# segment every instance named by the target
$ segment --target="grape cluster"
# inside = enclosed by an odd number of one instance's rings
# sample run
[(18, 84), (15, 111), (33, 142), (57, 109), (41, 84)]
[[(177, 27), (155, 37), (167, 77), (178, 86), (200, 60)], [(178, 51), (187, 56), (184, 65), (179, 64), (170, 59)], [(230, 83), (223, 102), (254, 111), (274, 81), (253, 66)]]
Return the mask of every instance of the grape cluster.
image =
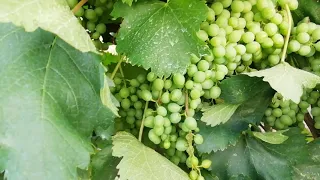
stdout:
[[(75, 12), (75, 16), (78, 17), (79, 21), (88, 32), (93, 41), (95, 45), (98, 49), (107, 49), (107, 48), (110, 43), (102, 43), (101, 40), (102, 34), (103, 36), (106, 32), (107, 34), (107, 29), (106, 25), (102, 20), (105, 12), (107, 11), (111, 11), (113, 5), (113, 1), (111, 0), (98, 0), (94, 1), (90, 1), (85, 5), (81, 7)], [(79, 2), (79, 0), (67, 0), (68, 5), (72, 10)]]
[(296, 53), (302, 56), (308, 57), (312, 57), (317, 51), (320, 52), (320, 26), (312, 22), (310, 22), (308, 18), (307, 18), (303, 20), (297, 25), (298, 26), (293, 28), (292, 33), (292, 37), (288, 45), (288, 49), (289, 53)]
[(114, 79), (115, 87), (110, 89), (120, 103), (119, 115), (122, 117), (116, 119), (116, 131), (124, 130), (138, 136), (141, 124), (145, 127), (149, 140), (154, 144), (158, 145), (165, 150), (165, 154), (174, 164), (185, 163), (191, 169), (190, 176), (193, 179), (201, 179), (200, 168), (209, 168), (212, 162), (208, 160), (203, 160), (199, 165), (199, 160), (196, 155), (194, 144), (203, 144), (203, 137), (198, 133), (199, 129), (197, 124), (197, 120), (193, 117), (195, 115), (195, 111), (200, 110), (203, 104), (201, 98), (211, 100), (220, 97), (221, 89), (217, 86), (217, 81), (210, 67), (210, 62), (194, 57), (186, 75), (187, 76), (177, 73), (167, 78), (163, 78), (157, 77), (152, 71), (146, 74), (140, 74), (134, 79), (126, 79), (119, 73), (115, 75)]
[[(315, 89), (306, 89), (301, 97), (301, 101), (297, 104), (290, 100), (284, 100), (282, 96), (278, 93), (276, 93), (272, 100), (272, 102), (268, 108), (265, 112), (264, 122), (270, 126), (277, 130), (286, 129), (291, 126), (297, 126), (303, 129), (305, 127), (303, 122), (305, 114), (308, 113), (308, 109), (310, 106), (315, 106), (320, 105), (319, 96), (320, 98), (320, 92)], [(318, 115), (317, 112), (317, 107), (312, 110), (312, 114)]]
[(275, 5), (271, 0), (219, 0), (214, 2), (209, 9), (207, 20), (201, 24), (201, 29), (197, 34), (202, 41), (206, 41), (212, 50), (212, 54), (206, 58), (212, 59), (213, 63), (218, 65), (227, 67), (229, 75), (234, 73), (234, 71), (239, 73), (253, 70), (248, 66), (252, 65), (258, 69), (262, 69), (276, 65), (280, 62), (282, 50), (284, 43), (284, 36), (288, 35), (289, 25), (289, 20), (287, 12), (284, 7), (287, 3), (291, 11), (297, 8), (298, 4), (297, 0), (281, 0)]

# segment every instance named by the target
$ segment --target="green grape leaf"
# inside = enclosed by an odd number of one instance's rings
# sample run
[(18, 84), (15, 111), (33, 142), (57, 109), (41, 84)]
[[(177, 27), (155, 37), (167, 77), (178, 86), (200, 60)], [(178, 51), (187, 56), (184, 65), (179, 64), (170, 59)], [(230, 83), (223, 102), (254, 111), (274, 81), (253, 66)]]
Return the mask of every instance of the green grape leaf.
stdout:
[(99, 56), (94, 53), (83, 53), (74, 48), (53, 34), (40, 29), (30, 33), (25, 32), (23, 28), (17, 27), (11, 24), (0, 24), (0, 83), (0, 147), (6, 151), (0, 150), (0, 168), (5, 170), (5, 176), (9, 179), (32, 179), (36, 180), (77, 179), (77, 168), (86, 169), (90, 161), (90, 155), (93, 151), (90, 140), (94, 129), (106, 129), (113, 125), (114, 114), (103, 105), (100, 99), (100, 71), (101, 65)]
[(235, 104), (231, 104), (221, 103), (222, 104), (217, 104), (210, 107), (204, 112), (202, 118), (201, 116), (201, 121), (205, 122), (206, 124), (211, 126), (213, 127), (223, 123), (227, 122), (234, 113), (239, 106), (241, 104), (233, 105)]
[(241, 132), (247, 129), (250, 123), (258, 123), (261, 121), (265, 111), (270, 103), (273, 96), (275, 92), (269, 87), (265, 87), (263, 91), (260, 92), (259, 96), (253, 97), (239, 106), (231, 117), (226, 123), (213, 127), (208, 126), (201, 122), (198, 122), (200, 131), (199, 133), (203, 136), (204, 140), (203, 144), (197, 146), (198, 151), (202, 153), (209, 153), (212, 151), (224, 150), (230, 145), (235, 145), (240, 136)]
[(169, 75), (172, 73), (180, 73), (184, 74), (188, 65), (190, 64), (190, 54), (192, 53), (198, 55), (205, 54), (204, 43), (199, 40), (196, 33), (200, 28), (200, 23), (206, 19), (207, 6), (205, 5), (204, 1), (186, 0), (171, 0), (167, 3), (153, 0), (149, 1), (139, 1), (130, 7), (118, 1), (114, 6), (112, 14), (115, 18), (122, 17), (124, 18), (117, 39), (117, 52), (125, 54), (131, 64), (142, 66), (146, 69), (152, 68), (150, 69), (160, 76), (165, 75)]
[(120, 159), (112, 156), (112, 145), (110, 144), (105, 147), (100, 151), (92, 157), (92, 180), (114, 180), (117, 175), (118, 171), (116, 168), (117, 165), (120, 161)]
[(226, 79), (221, 82), (220, 86), (221, 90), (221, 94), (220, 98), (222, 98), (226, 103), (233, 104), (240, 104), (246, 101), (254, 96), (259, 95), (259, 93), (270, 86), (269, 84), (263, 81), (262, 82), (262, 78), (256, 77), (251, 77), (244, 75), (237, 75)]
[(265, 142), (272, 144), (280, 144), (287, 140), (289, 137), (282, 134), (288, 130), (279, 130), (281, 131), (273, 132), (264, 132), (266, 133), (258, 132), (252, 132), (254, 136)]
[(304, 164), (298, 164), (294, 169), (294, 180), (299, 180), (303, 179), (308, 180), (320, 179), (320, 154), (319, 150), (320, 146), (320, 139), (317, 139), (308, 144), (310, 145), (308, 146), (309, 150), (308, 152), (309, 152), (311, 156), (311, 160), (308, 163)]
[(113, 138), (113, 156), (118, 157), (123, 157), (117, 167), (119, 169), (120, 179), (137, 180), (165, 179), (166, 180), (189, 180), (188, 173), (187, 175), (184, 171), (164, 157), (148, 147), (145, 146), (140, 142), (132, 135), (128, 133), (124, 132), (118, 132)]
[(108, 108), (117, 116), (119, 116), (118, 111), (118, 109), (116, 105), (115, 105), (116, 103), (119, 107), (119, 104), (110, 91), (109, 87), (108, 78), (105, 74), (104, 77), (104, 85), (100, 92), (100, 96), (103, 104)]
[(303, 164), (310, 161), (307, 144), (304, 139), (304, 135), (301, 134), (299, 128), (294, 128), (285, 134), (290, 138), (283, 143), (277, 145), (266, 143), (258, 139), (248, 136), (242, 136), (240, 141), (234, 147), (229, 147), (225, 150), (209, 154), (204, 157), (212, 160), (211, 172), (221, 179), (232, 179), (232, 177), (243, 177), (243, 179), (263, 179), (270, 180), (275, 179), (288, 180), (292, 180), (294, 166), (298, 164)]
[(52, 0), (48, 1), (38, 0), (21, 0), (17, 1), (7, 0), (1, 0), (0, 3), (1, 10), (0, 13), (0, 22), (6, 23), (11, 22), (18, 26), (23, 26), (27, 32), (31, 32), (36, 30), (37, 28), (41, 28), (45, 30), (53, 33), (57, 35), (62, 39), (77, 49), (83, 52), (91, 51), (95, 53), (96, 49), (90, 37), (86, 31), (79, 22), (77, 18), (73, 14), (65, 0)]
[(137, 0), (122, 0), (122, 2), (128, 4), (130, 6), (132, 6), (133, 1), (137, 2)]
[(298, 9), (294, 11), (292, 11), (292, 14), (294, 22), (297, 23), (306, 17), (309, 17), (311, 21), (317, 24), (320, 24), (320, 2), (316, 0), (298, 0), (299, 4)]
[(271, 87), (282, 95), (285, 99), (289, 99), (296, 103), (300, 103), (300, 98), (303, 93), (303, 88), (314, 88), (320, 81), (320, 77), (311, 73), (292, 67), (288, 63), (284, 62), (275, 66), (271, 68), (254, 72), (246, 73), (245, 74), (252, 77), (254, 76), (259, 77), (264, 77), (263, 80), (269, 83)]

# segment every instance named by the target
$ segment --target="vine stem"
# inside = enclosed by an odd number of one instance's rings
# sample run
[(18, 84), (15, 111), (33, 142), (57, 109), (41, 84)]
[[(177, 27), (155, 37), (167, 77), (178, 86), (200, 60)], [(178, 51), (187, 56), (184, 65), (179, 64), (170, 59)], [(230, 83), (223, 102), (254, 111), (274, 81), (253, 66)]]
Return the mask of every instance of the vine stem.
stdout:
[(119, 68), (123, 60), (122, 57), (117, 64), (114, 70), (111, 75), (111, 79), (112, 79), (116, 76), (115, 75)]
[(285, 62), (286, 55), (288, 47), (288, 45), (290, 37), (292, 25), (292, 17), (290, 9), (288, 5), (287, 4), (285, 5), (288, 16), (289, 21), (289, 25), (287, 35), (286, 37), (284, 46), (281, 59), (281, 62)]
[(141, 143), (142, 137), (144, 126), (144, 122), (146, 114), (146, 113), (148, 106), (149, 101), (147, 101), (145, 105), (144, 112), (141, 124), (139, 132), (139, 137), (138, 138)]
[(306, 113), (304, 119), (304, 120), (310, 131), (314, 139), (318, 137), (319, 137), (320, 133), (319, 130), (315, 129), (314, 125), (315, 123), (313, 119), (312, 118), (309, 113)]
[(73, 13), (75, 13), (89, 0), (81, 0), (72, 10)]

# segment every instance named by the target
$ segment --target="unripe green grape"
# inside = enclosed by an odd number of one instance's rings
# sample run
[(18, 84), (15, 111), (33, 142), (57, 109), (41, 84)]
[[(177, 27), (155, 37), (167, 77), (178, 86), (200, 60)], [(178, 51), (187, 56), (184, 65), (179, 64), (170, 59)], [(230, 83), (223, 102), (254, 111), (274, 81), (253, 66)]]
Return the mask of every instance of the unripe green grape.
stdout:
[[(215, 71), (215, 79), (220, 81), (220, 80), (224, 79), (225, 75), (225, 73), (221, 71), (217, 71), (216, 73)], [(212, 89), (212, 88), (211, 87), (211, 89)]]
[(302, 43), (300, 44), (304, 44), (308, 42), (309, 42), (310, 38), (309, 34), (306, 32), (302, 32), (298, 34), (296, 38), (298, 42)]
[(231, 32), (228, 37), (229, 42), (231, 42), (235, 43), (239, 41), (240, 41), (242, 34), (243, 33), (239, 30), (234, 30), (236, 31)]
[(67, 2), (69, 6), (71, 9), (75, 7), (78, 3), (78, 0), (67, 0)]
[(171, 125), (171, 123), (168, 117), (164, 117), (164, 127), (170, 127)]
[(200, 60), (197, 65), (197, 67), (199, 71), (205, 71), (209, 69), (209, 63), (205, 60)]
[(96, 27), (96, 31), (101, 34), (102, 34), (106, 33), (106, 29), (107, 31), (106, 26), (104, 23), (99, 23)]
[(221, 93), (221, 89), (217, 86), (215, 86), (211, 88), (210, 91), (210, 97), (213, 99), (215, 99), (219, 97)]
[(262, 11), (263, 9), (268, 7), (269, 6), (268, 1), (264, 0), (257, 0), (256, 6), (259, 11)]
[(216, 2), (214, 3), (213, 3), (211, 7), (214, 11), (216, 15), (222, 14), (221, 13), (223, 10), (223, 6), (220, 2)]
[(164, 149), (169, 149), (171, 145), (170, 141), (166, 141), (168, 140), (164, 141), (163, 145)]
[(199, 145), (202, 144), (203, 144), (204, 139), (203, 139), (202, 135), (198, 134), (197, 133), (194, 137), (194, 142)]
[(284, 39), (282, 35), (277, 33), (272, 37), (272, 39), (276, 48), (282, 48), (284, 44)]
[(192, 99), (196, 99), (200, 98), (201, 95), (199, 90), (197, 89), (192, 89), (190, 93), (190, 96)]
[(210, 21), (214, 21), (215, 19), (215, 12), (212, 10), (214, 9), (208, 8), (207, 15), (207, 20)]
[(157, 109), (157, 114), (161, 116), (166, 116), (167, 115), (167, 111), (165, 107), (161, 106), (158, 106)]
[(259, 43), (254, 41), (252, 42), (247, 44), (246, 47), (247, 53), (253, 54), (253, 53), (257, 52), (261, 48)]
[(289, 117), (291, 116), (286, 115), (282, 115), (279, 120), (280, 120), (281, 123), (288, 126), (292, 125), (292, 123), (293, 123), (291, 118)]
[(276, 117), (281, 117), (282, 113), (282, 112), (280, 108), (276, 108), (272, 110), (272, 115)]
[(238, 21), (238, 27), (235, 29), (242, 30), (246, 27), (246, 23), (247, 23), (246, 19), (242, 18), (239, 18)]
[(203, 89), (210, 89), (214, 84), (214, 83), (211, 79), (207, 79), (201, 84)]
[(277, 13), (275, 13), (275, 15), (271, 18), (271, 22), (277, 25), (281, 24), (283, 20), (283, 18), (281, 14)]
[(297, 9), (298, 7), (298, 1), (296, 0), (290, 0), (288, 5), (290, 10), (292, 11)]
[(154, 129), (152, 129), (148, 132), (148, 136), (151, 141), (155, 144), (160, 144), (161, 140), (160, 137), (155, 134)]
[(208, 31), (207, 30), (209, 26), (209, 22), (205, 21), (200, 24), (200, 29), (204, 30)]
[(225, 48), (222, 46), (218, 46), (214, 48), (213, 49), (212, 51), (214, 56), (217, 57), (223, 57), (224, 56), (226, 52), (225, 53)]
[(275, 122), (274, 126), (278, 129), (284, 129), (285, 127), (285, 125), (281, 123), (281, 122), (278, 118)]
[(138, 101), (134, 103), (134, 107), (137, 109), (141, 109), (143, 105), (141, 101)]
[(182, 95), (182, 91), (180, 89), (177, 89), (173, 90), (170, 94), (170, 99), (175, 102), (179, 101), (181, 99)]
[(174, 156), (176, 150), (175, 147), (171, 146), (166, 152), (168, 156)]
[(231, 17), (231, 14), (229, 10), (225, 9), (224, 8), (219, 16), (220, 17), (227, 18), (227, 19)]
[(198, 158), (194, 156), (192, 156), (190, 160), (191, 163), (193, 167), (194, 167), (198, 166), (199, 162)]
[(166, 104), (170, 102), (170, 96), (169, 92), (164, 92), (161, 97), (161, 102), (165, 104)]
[(288, 49), (292, 52), (297, 52), (300, 48), (301, 47), (300, 43), (296, 40), (291, 40), (288, 45)]
[(158, 78), (154, 80), (152, 86), (153, 89), (157, 91), (161, 91), (163, 89), (164, 85), (164, 81), (162, 79)]
[(175, 113), (180, 112), (181, 108), (182, 107), (175, 103), (169, 103), (168, 106), (168, 110), (173, 113)]
[(320, 27), (316, 28), (312, 33), (312, 37), (313, 41), (316, 41), (320, 39)]
[(265, 38), (262, 42), (261, 47), (262, 45), (262, 47), (267, 49), (268, 48), (272, 48), (274, 44), (274, 41), (270, 38)]
[(244, 3), (242, 1), (238, 0), (234, 0), (233, 2), (232, 0), (231, 6), (231, 10), (234, 12), (238, 13), (243, 11), (244, 9)]
[(199, 176), (196, 170), (191, 170), (189, 174), (190, 179), (193, 180), (197, 180), (198, 176)]
[(170, 114), (169, 119), (171, 122), (171, 123), (176, 124), (180, 122), (181, 120), (181, 115), (177, 112), (175, 113)]
[(219, 32), (219, 26), (215, 24), (210, 24), (207, 29), (207, 32), (209, 36), (217, 36)]
[(148, 101), (152, 100), (152, 95), (150, 91), (144, 89), (144, 91), (143, 89), (141, 95), (142, 97), (141, 98), (146, 101)]
[(193, 87), (193, 81), (191, 80), (187, 80), (187, 82), (185, 84), (185, 88), (188, 89), (192, 89)]
[(243, 16), (246, 21), (249, 22), (253, 21), (254, 13), (251, 11), (248, 12), (243, 15), (245, 16)]
[(178, 74), (174, 74), (173, 77), (173, 83), (178, 87), (184, 87), (185, 82), (185, 78), (182, 74), (176, 73)]
[(276, 34), (278, 30), (278, 28), (276, 24), (272, 23), (269, 23), (264, 26), (264, 31), (269, 35), (267, 36), (271, 36), (270, 37)]
[(186, 140), (182, 138), (178, 138), (176, 142), (176, 149), (179, 151), (186, 151), (188, 147), (188, 144)]
[(121, 102), (121, 107), (124, 109), (129, 109), (129, 108), (131, 105), (131, 103), (129, 99), (123, 99)]
[(119, 93), (120, 97), (125, 98), (127, 98), (130, 94), (128, 88), (122, 88)]
[(81, 6), (75, 13), (75, 16), (80, 17), (82, 17), (83, 16), (85, 11), (84, 10)]
[(272, 109), (271, 108), (267, 108), (264, 114), (266, 116), (271, 116), (272, 114)]
[(296, 29), (296, 33), (308, 32), (309, 28), (309, 25), (306, 23), (301, 23), (297, 25)]
[(93, 39), (97, 39), (95, 40), (99, 39), (100, 35), (100, 33), (99, 32), (95, 32), (91, 34), (91, 38)]
[(205, 180), (205, 178), (201, 175), (199, 175), (197, 179), (198, 180)]
[(154, 90), (152, 90), (151, 93), (152, 95), (152, 99), (159, 99), (160, 93), (160, 91)]
[(274, 8), (272, 7), (268, 7), (263, 9), (261, 15), (262, 13), (262, 16), (266, 19), (270, 19), (275, 16), (276, 12)]
[(313, 107), (311, 110), (311, 114), (314, 116), (320, 116), (320, 107)]
[(154, 117), (154, 125), (157, 126), (163, 126), (164, 125), (164, 121), (165, 121), (163, 117), (164, 116), (158, 115)]
[(279, 55), (269, 55), (268, 58), (269, 63), (273, 66), (278, 64), (280, 62), (280, 58)]
[(190, 130), (195, 130), (197, 128), (197, 124), (196, 120), (192, 117), (187, 117), (184, 122), (185, 126)]
[(129, 124), (134, 124), (135, 118), (131, 116), (127, 116), (126, 118), (126, 122)]
[(315, 50), (319, 52), (320, 52), (320, 41), (318, 41), (318, 42), (314, 44)]
[(305, 101), (300, 101), (299, 106), (301, 109), (307, 109), (310, 105)]
[(243, 1), (244, 7), (243, 11), (241, 12), (243, 13), (247, 13), (251, 11), (252, 7), (251, 3), (247, 1)]
[(96, 12), (92, 9), (89, 9), (85, 10), (85, 16), (88, 20), (92, 20), (96, 18)]
[[(164, 133), (169, 135), (170, 133), (172, 133), (172, 126), (165, 127)], [(171, 125), (171, 122), (169, 121)], [(169, 120), (169, 119), (168, 119)]]
[[(164, 127), (162, 126), (157, 126), (155, 125), (153, 129), (155, 134), (158, 136), (161, 136), (164, 132)], [(155, 122), (156, 124), (156, 119)]]
[(302, 45), (298, 51), (299, 55), (303, 56), (307, 56), (311, 51), (311, 47), (307, 45)]
[(254, 14), (254, 21), (258, 22), (262, 22), (264, 20), (262, 15), (261, 12), (258, 12)]
[(212, 163), (211, 160), (206, 159), (201, 162), (201, 167), (206, 168), (204, 169), (209, 169)]
[(252, 32), (248, 31), (249, 32), (244, 33), (241, 38), (242, 38), (242, 41), (246, 43), (249, 43), (254, 41), (255, 37), (255, 36)]
[(157, 78), (154, 72), (149, 72), (147, 75), (147, 80), (150, 82), (152, 82)]
[(202, 41), (204, 41), (208, 40), (208, 33), (207, 35), (206, 31), (202, 30), (199, 30), (196, 34), (198, 38)]
[(203, 81), (207, 78), (206, 77), (205, 73), (201, 71), (197, 71), (194, 75), (193, 78), (194, 82), (200, 83), (205, 82)]

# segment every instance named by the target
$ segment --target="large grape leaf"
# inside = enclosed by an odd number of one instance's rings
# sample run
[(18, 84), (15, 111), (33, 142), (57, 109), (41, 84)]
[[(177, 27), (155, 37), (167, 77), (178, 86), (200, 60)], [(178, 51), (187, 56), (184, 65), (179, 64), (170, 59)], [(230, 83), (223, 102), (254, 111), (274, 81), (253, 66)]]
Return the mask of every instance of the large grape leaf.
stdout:
[(214, 127), (208, 126), (201, 122), (199, 122), (200, 133), (204, 138), (204, 143), (196, 147), (202, 153), (209, 153), (212, 151), (224, 150), (226, 148), (230, 145), (235, 145), (240, 136), (241, 132), (247, 129), (250, 123), (257, 123), (261, 121), (265, 111), (270, 103), (273, 96), (274, 92), (270, 87), (264, 89), (264, 91), (261, 90), (259, 96), (253, 97), (239, 106), (229, 120), (225, 123)]
[(320, 1), (318, 0), (298, 0), (299, 4), (298, 9), (294, 11), (292, 11), (293, 20), (297, 23), (303, 19), (303, 18), (308, 17), (310, 18), (311, 22), (313, 22), (317, 24), (320, 24)]
[(265, 90), (265, 89), (270, 87), (270, 85), (266, 82), (262, 81), (261, 78), (257, 77), (251, 77), (244, 75), (237, 75), (230, 78), (224, 79), (220, 85), (221, 91), (222, 89), (220, 98), (222, 98), (226, 103), (233, 104), (240, 104), (248, 100), (257, 95), (259, 95), (260, 92)]
[(145, 146), (140, 142), (132, 135), (128, 133), (124, 132), (118, 132), (113, 138), (113, 156), (119, 157), (123, 157), (117, 167), (119, 169), (120, 179), (137, 180), (149, 180), (153, 179), (164, 180), (189, 180), (188, 174), (187, 174), (181, 169), (166, 158), (159, 154), (155, 151)]
[(293, 175), (294, 165), (303, 164), (309, 161), (310, 157), (308, 153), (308, 148), (305, 140), (299, 129), (292, 129), (285, 134), (290, 137), (282, 144), (278, 144), (276, 145), (263, 142), (261, 140), (248, 136), (242, 136), (241, 140), (234, 147), (230, 147), (225, 150), (210, 154), (204, 157), (212, 160), (211, 172), (219, 177), (220, 180), (231, 179), (237, 177), (247, 177), (244, 179), (259, 179), (272, 180), (276, 179), (287, 180), (291, 180)]
[(112, 144), (108, 145), (103, 149), (93, 156), (92, 161), (92, 180), (114, 180), (117, 175), (118, 171), (116, 168), (117, 164), (119, 163), (120, 159), (112, 156)]
[(192, 53), (198, 55), (204, 53), (204, 43), (197, 38), (196, 33), (199, 30), (201, 22), (206, 19), (207, 8), (204, 1), (194, 0), (171, 0), (167, 3), (153, 0), (149, 1), (145, 0), (141, 0), (129, 7), (129, 6), (118, 1), (115, 5), (112, 14), (116, 18), (121, 17), (125, 18), (121, 25), (117, 39), (117, 52), (125, 54), (133, 65), (141, 65), (146, 69), (150, 69), (158, 75), (168, 75), (172, 73), (184, 73), (190, 62), (190, 54)]
[(291, 99), (293, 102), (298, 103), (300, 102), (300, 98), (303, 93), (303, 88), (314, 88), (320, 81), (320, 77), (311, 73), (295, 68), (291, 66), (287, 63), (283, 62), (271, 68), (254, 72), (246, 73), (249, 76), (264, 77), (263, 80), (268, 82), (272, 88), (281, 94), (286, 99)]
[(5, 170), (6, 178), (14, 180), (26, 179), (43, 180), (52, 180), (77, 179), (77, 167), (85, 169), (90, 161), (90, 155), (93, 151), (89, 140), (94, 129), (106, 129), (113, 124), (113, 113), (101, 103), (99, 91), (101, 86), (100, 81), (100, 67), (99, 56), (93, 53), (81, 53), (51, 33), (39, 29), (31, 33), (27, 33), (21, 28), (8, 24), (1, 24), (0, 29), (0, 147), (0, 169)]
[(201, 121), (206, 122), (206, 124), (211, 126), (213, 127), (222, 123), (223, 123), (227, 122), (234, 113), (239, 106), (241, 104), (235, 104), (237, 105), (232, 104), (222, 103), (221, 104), (217, 104), (212, 106), (205, 110), (202, 117), (201, 116)]
[(62, 39), (74, 47), (84, 52), (93, 51), (97, 51), (89, 36), (85, 29), (81, 25), (78, 20), (69, 9), (68, 5), (66, 0), (10, 0), (1, 0), (0, 3), (1, 10), (0, 13), (0, 22), (5, 22), (3, 23), (11, 22), (18, 26), (23, 26), (26, 31), (30, 32), (34, 31), (38, 28), (41, 28), (45, 30), (53, 33), (57, 35)]

